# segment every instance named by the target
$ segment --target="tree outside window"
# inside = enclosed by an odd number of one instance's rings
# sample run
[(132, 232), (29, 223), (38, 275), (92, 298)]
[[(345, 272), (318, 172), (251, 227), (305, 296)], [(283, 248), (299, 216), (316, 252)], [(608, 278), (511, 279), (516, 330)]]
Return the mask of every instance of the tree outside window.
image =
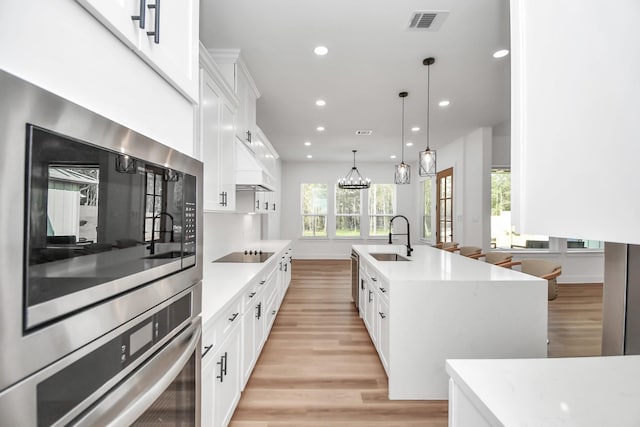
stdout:
[(396, 213), (396, 188), (395, 184), (372, 184), (368, 191), (369, 199), (369, 236), (386, 236), (389, 232), (389, 221)]
[(360, 237), (361, 233), (360, 228), (361, 206), (361, 190), (340, 189), (336, 184), (335, 191), (335, 199), (336, 237)]
[(302, 237), (327, 237), (327, 184), (306, 184), (302, 183), (301, 188)]

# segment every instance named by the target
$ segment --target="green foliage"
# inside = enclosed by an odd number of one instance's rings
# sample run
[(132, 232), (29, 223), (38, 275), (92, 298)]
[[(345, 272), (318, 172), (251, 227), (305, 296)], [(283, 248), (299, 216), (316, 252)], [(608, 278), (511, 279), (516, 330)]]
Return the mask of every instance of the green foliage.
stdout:
[(510, 211), (511, 187), (510, 171), (500, 170), (496, 170), (491, 173), (491, 216), (499, 216), (502, 211)]

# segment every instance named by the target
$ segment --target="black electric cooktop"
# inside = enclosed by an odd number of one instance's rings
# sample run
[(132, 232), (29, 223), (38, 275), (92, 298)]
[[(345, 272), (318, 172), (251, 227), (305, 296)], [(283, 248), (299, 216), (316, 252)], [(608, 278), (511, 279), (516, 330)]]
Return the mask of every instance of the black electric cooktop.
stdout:
[(226, 255), (213, 261), (214, 262), (244, 263), (260, 263), (264, 262), (271, 257), (275, 253), (271, 252), (265, 252), (258, 250), (256, 251), (252, 250), (248, 250), (243, 252), (233, 252)]

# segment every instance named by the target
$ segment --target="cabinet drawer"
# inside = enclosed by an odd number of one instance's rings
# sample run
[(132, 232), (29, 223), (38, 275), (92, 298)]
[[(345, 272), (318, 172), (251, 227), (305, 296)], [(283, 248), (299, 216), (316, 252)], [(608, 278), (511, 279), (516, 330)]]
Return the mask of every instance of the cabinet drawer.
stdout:
[(214, 343), (214, 347), (217, 347), (216, 343), (221, 343), (226, 337), (236, 324), (239, 324), (241, 320), (241, 314), (242, 298), (237, 297), (227, 308), (220, 312), (218, 316), (214, 321), (213, 325)]

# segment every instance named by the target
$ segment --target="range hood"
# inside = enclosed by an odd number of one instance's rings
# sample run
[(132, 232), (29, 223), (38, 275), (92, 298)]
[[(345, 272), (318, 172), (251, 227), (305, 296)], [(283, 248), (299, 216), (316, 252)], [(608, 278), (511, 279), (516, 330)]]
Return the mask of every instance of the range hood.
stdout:
[(236, 191), (274, 191), (274, 179), (265, 169), (263, 165), (258, 161), (248, 147), (247, 148), (244, 143), (236, 142)]

